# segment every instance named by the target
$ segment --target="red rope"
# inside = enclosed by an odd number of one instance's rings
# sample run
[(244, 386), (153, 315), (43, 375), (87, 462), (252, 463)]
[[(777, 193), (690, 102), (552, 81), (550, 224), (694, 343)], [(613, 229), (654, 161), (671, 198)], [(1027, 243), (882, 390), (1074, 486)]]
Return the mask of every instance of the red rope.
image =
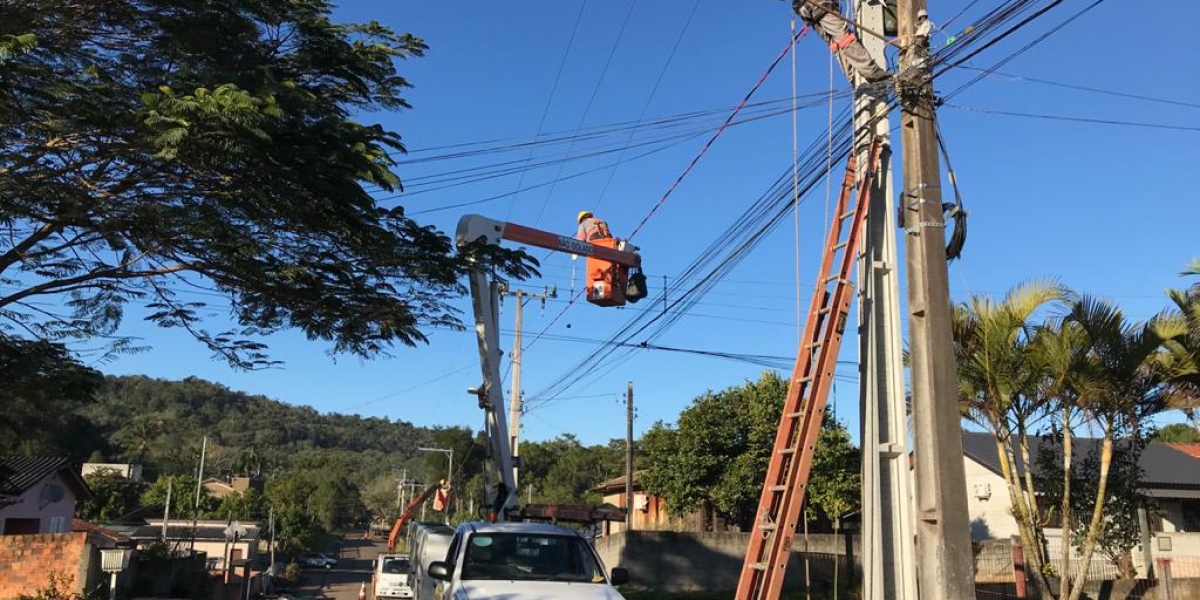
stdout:
[[(719, 136), (724, 132), (757, 91), (765, 82), (773, 71), (799, 40), (809, 31), (811, 27), (807, 25), (796, 33), (741, 101), (668, 189), (627, 238), (632, 239), (665, 202), (711, 147)], [(523, 352), (533, 346), (565, 313), (583, 294), (586, 288), (579, 290), (559, 312), (522, 350)]]
[(716, 140), (727, 128), (766, 80), (795, 44), (799, 40), (811, 29), (807, 24), (800, 29), (779, 54), (724, 122), (715, 132), (658, 201), (651, 209), (629, 236), (628, 239), (632, 239), (679, 186), (683, 180), (712, 146)]

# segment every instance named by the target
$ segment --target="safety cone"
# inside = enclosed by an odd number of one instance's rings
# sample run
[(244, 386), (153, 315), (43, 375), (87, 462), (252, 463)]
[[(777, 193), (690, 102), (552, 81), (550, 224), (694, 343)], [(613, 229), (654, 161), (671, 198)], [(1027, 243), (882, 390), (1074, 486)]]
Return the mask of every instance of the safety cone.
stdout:
[(366, 600), (366, 585), (364, 581), (360, 586), (360, 590), (358, 596), (358, 600)]

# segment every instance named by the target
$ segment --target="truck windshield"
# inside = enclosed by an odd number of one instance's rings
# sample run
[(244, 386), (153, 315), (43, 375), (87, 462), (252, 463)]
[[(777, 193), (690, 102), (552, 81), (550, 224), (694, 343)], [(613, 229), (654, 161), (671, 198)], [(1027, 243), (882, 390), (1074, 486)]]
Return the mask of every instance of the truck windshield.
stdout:
[(381, 572), (387, 574), (407, 574), (409, 569), (409, 561), (405, 558), (385, 558), (381, 566)]
[(605, 577), (586, 541), (578, 537), (554, 535), (532, 535), (521, 533), (476, 533), (469, 537), (462, 574), (463, 580), (532, 580), (604, 583)]

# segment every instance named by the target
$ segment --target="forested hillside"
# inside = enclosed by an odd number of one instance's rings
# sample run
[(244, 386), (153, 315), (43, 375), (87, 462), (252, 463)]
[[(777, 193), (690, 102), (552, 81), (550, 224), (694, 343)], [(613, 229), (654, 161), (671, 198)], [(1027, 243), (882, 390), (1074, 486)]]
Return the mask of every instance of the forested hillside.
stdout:
[[(186, 473), (194, 471), (203, 436), (209, 435), (208, 473), (232, 472), (269, 474), (296, 467), (314, 468), (336, 463), (360, 476), (352, 478), (364, 481), (379, 473), (360, 472), (399, 469), (416, 456), (416, 447), (433, 443), (436, 431), (417, 427), (405, 421), (334, 414), (322, 414), (309, 407), (289, 405), (263, 396), (250, 395), (195, 378), (178, 381), (166, 381), (140, 376), (106, 377), (94, 403), (83, 404), (77, 411), (95, 426), (97, 438), (93, 449), (105, 458), (140, 463), (156, 473)], [(470, 432), (457, 430), (458, 435), (470, 438)]]

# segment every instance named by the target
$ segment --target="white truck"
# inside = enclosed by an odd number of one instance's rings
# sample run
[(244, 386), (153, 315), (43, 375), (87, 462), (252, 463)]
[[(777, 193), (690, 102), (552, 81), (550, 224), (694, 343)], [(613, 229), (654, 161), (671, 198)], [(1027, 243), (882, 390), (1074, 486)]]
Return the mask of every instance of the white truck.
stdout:
[(373, 598), (379, 600), (387, 598), (402, 599), (408, 600), (413, 598), (414, 594), (410, 584), (410, 560), (407, 554), (389, 554), (379, 554), (376, 560), (373, 577)]
[(444, 561), (454, 532), (452, 528), (440, 523), (416, 522), (409, 526), (407, 546), (411, 557), (409, 584), (413, 591), (415, 600), (434, 600), (439, 581), (428, 576), (429, 565), (436, 561)]
[(479, 522), (460, 525), (456, 530), (445, 560), (432, 562), (427, 569), (429, 577), (442, 581), (441, 600), (477, 600), (499, 598), (515, 600), (624, 600), (614, 587), (628, 581), (628, 571), (618, 566), (608, 573), (590, 543), (576, 531), (556, 525), (512, 522), (496, 523)]

